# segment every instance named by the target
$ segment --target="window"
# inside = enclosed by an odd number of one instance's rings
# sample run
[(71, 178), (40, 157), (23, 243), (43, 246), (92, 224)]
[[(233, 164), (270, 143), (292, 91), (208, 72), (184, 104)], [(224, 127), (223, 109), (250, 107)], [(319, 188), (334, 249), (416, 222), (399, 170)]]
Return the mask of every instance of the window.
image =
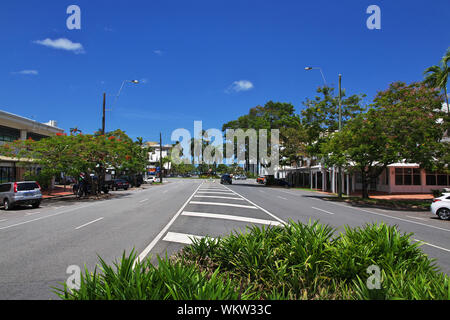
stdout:
[(395, 171), (395, 184), (398, 185), (421, 185), (421, 181), (420, 170), (419, 168), (396, 168)]
[(24, 183), (18, 183), (17, 188), (18, 191), (28, 191), (36, 189), (40, 188), (39, 187), (36, 183), (32, 182), (28, 182)]
[(441, 173), (431, 172), (427, 172), (426, 175), (426, 183), (427, 185), (436, 186), (446, 186), (450, 185), (450, 175)]
[(11, 184), (9, 183), (7, 184), (1, 184), (0, 187), (0, 192), (9, 192), (11, 189)]
[(20, 130), (15, 129), (2, 126), (0, 126), (0, 141), (11, 142), (19, 139), (20, 137)]
[(15, 179), (15, 168), (11, 167), (0, 167), (0, 183), (13, 182)]

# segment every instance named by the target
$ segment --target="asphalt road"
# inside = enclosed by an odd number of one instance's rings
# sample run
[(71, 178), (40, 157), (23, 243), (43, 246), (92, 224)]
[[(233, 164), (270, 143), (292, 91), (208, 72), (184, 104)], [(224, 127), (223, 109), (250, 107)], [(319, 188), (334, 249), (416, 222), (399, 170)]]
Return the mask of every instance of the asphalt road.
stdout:
[(112, 199), (97, 201), (45, 201), (40, 209), (20, 209), (9, 212), (0, 209), (0, 299), (59, 299), (50, 289), (68, 278), (67, 267), (74, 265), (92, 270), (98, 262), (98, 255), (108, 262), (118, 260), (125, 250), (128, 254), (133, 248), (142, 260), (149, 256), (154, 262), (157, 255), (170, 255), (189, 243), (191, 238), (204, 236), (219, 237), (234, 231), (245, 230), (247, 225), (275, 225), (291, 220), (306, 222), (310, 219), (317, 220), (335, 227), (342, 231), (342, 225), (359, 226), (373, 222), (384, 222), (398, 226), (401, 231), (414, 233), (414, 239), (426, 242), (421, 249), (435, 259), (443, 272), (450, 273), (450, 222), (437, 220), (431, 213), (387, 211), (370, 208), (352, 207), (346, 204), (324, 201), (321, 194), (291, 189), (267, 188), (249, 180), (224, 186), (216, 182), (192, 179), (171, 179), (168, 183), (139, 190), (117, 191)]

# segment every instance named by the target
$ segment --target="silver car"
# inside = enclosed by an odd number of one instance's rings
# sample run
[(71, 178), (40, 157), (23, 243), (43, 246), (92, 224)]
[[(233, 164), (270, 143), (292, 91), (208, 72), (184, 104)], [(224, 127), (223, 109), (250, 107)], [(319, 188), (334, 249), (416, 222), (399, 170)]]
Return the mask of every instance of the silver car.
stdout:
[(42, 200), (42, 195), (39, 184), (34, 181), (25, 181), (23, 182), (14, 182), (4, 183), (0, 184), (0, 200), (5, 210), (9, 210), (18, 205), (32, 205), (33, 208), (38, 208)]

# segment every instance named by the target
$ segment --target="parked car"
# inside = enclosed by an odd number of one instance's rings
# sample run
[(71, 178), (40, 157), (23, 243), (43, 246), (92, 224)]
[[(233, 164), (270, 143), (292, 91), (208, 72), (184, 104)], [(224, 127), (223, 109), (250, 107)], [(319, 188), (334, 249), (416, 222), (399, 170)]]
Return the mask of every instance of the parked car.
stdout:
[(221, 176), (221, 178), (220, 183), (223, 184), (232, 184), (232, 178), (229, 174), (225, 174)]
[(445, 220), (450, 220), (450, 193), (443, 193), (442, 197), (434, 198), (432, 203), (431, 206), (431, 212), (439, 217), (440, 219)]
[(114, 191), (115, 190), (121, 189), (126, 190), (130, 187), (130, 183), (127, 181), (123, 179), (115, 179), (114, 181), (113, 179), (113, 183), (112, 187)]
[(288, 182), (282, 179), (275, 179), (274, 181), (274, 185), (289, 188), (291, 187), (291, 184)]
[(134, 187), (140, 187), (143, 182), (143, 176), (139, 174), (135, 175), (128, 175), (120, 176), (116, 179), (123, 180), (124, 180), (128, 182), (129, 186)]
[(32, 205), (33, 208), (38, 208), (42, 200), (42, 196), (41, 189), (39, 185), (36, 181), (24, 181), (22, 182), (12, 182), (0, 184), (0, 199), (3, 206), (5, 210), (9, 210), (19, 205)]
[(266, 182), (266, 177), (264, 176), (259, 176), (256, 180), (257, 183), (261, 184), (265, 184)]
[(157, 180), (156, 176), (150, 176), (144, 179), (145, 184), (146, 183), (153, 183), (157, 182)]

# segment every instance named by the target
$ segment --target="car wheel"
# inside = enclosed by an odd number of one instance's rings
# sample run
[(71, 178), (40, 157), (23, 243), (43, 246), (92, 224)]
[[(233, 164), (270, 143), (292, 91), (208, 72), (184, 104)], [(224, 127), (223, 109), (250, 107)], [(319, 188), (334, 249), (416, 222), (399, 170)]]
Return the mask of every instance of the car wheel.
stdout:
[(4, 199), (3, 204), (5, 210), (10, 210), (12, 209), (12, 205), (11, 205), (9, 200), (8, 199)]
[(437, 215), (438, 215), (440, 219), (445, 220), (449, 220), (450, 218), (450, 209), (446, 208), (442, 208), (438, 210)]
[(33, 209), (34, 208), (38, 208), (40, 205), (40, 201), (38, 201), (32, 204)]

